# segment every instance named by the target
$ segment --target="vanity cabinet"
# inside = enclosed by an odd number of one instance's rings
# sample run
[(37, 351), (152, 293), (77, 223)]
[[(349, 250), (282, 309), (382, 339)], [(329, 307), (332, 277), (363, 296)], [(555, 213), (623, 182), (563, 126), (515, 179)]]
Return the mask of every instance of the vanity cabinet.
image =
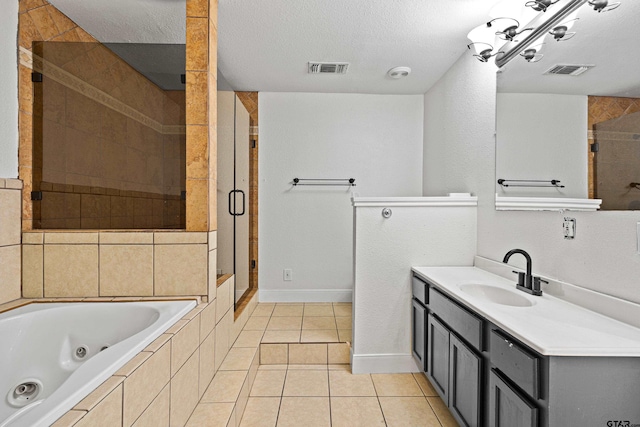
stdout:
[(426, 344), (427, 335), (427, 311), (426, 307), (427, 295), (427, 284), (413, 275), (412, 282), (412, 353), (414, 358), (424, 372), (426, 369)]

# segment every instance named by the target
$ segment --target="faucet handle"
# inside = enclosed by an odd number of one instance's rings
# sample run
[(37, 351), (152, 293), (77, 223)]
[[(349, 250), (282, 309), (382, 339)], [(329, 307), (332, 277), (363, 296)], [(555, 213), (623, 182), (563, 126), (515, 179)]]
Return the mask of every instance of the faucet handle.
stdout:
[(542, 294), (541, 287), (541, 282), (546, 284), (550, 283), (549, 282), (539, 277), (534, 277), (533, 280), (533, 288), (532, 286), (533, 291), (539, 293), (540, 296)]
[(526, 273), (522, 272), (515, 271), (512, 271), (512, 272), (518, 275), (518, 285), (520, 286), (524, 286), (525, 284), (525, 279)]

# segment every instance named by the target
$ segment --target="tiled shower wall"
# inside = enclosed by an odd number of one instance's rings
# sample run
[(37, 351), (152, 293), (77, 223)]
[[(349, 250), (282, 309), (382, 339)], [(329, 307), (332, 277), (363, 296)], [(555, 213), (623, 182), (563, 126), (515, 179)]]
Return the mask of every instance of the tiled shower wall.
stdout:
[(18, 299), (21, 295), (20, 274), (20, 230), (21, 194), (22, 183), (18, 180), (14, 179), (0, 179), (0, 304)]

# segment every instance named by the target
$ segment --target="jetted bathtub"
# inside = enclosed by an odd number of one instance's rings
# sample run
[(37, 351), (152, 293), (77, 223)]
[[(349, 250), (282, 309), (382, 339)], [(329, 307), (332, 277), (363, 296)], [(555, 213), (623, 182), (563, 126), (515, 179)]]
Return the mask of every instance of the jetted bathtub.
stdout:
[(196, 301), (185, 301), (53, 303), (34, 303), (0, 314), (0, 427), (25, 427), (48, 426), (69, 410), (193, 308)]

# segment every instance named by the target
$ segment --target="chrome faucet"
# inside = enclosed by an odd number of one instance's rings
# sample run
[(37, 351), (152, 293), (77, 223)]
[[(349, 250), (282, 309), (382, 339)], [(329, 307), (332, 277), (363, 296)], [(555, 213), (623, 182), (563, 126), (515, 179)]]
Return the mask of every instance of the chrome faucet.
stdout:
[(525, 251), (521, 249), (512, 249), (503, 257), (503, 262), (507, 263), (511, 256), (515, 254), (520, 254), (524, 256), (526, 260), (526, 273), (515, 271), (512, 272), (518, 274), (518, 282), (516, 286), (517, 289), (536, 296), (542, 296), (541, 282), (548, 283), (539, 277), (532, 277), (532, 261), (530, 255)]

